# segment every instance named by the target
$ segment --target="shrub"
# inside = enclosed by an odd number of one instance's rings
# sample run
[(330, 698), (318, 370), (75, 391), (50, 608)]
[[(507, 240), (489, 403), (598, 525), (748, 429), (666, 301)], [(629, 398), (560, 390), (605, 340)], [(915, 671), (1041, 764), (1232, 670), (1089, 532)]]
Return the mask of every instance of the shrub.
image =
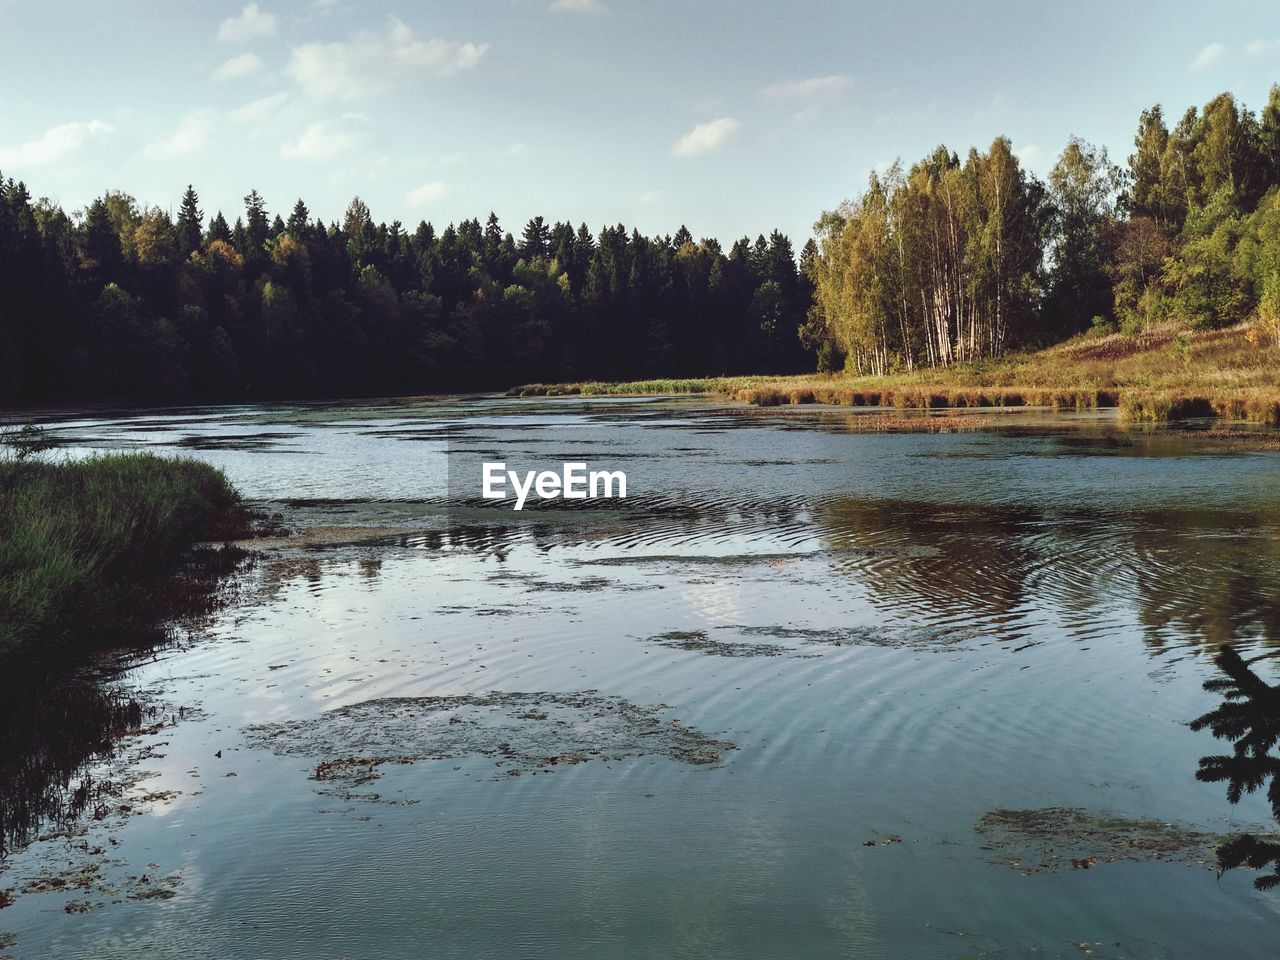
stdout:
[(1094, 336), (1103, 336), (1115, 333), (1117, 329), (1116, 324), (1107, 317), (1099, 315), (1095, 315), (1091, 321), (1089, 333)]

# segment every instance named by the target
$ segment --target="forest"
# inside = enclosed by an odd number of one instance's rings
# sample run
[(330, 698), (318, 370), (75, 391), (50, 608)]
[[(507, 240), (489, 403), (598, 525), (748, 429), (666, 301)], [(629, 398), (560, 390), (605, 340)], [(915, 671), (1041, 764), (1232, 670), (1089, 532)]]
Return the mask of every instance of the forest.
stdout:
[(1132, 334), (1173, 324), (1200, 331), (1252, 321), (1259, 342), (1280, 343), (1280, 88), (1274, 86), (1260, 115), (1241, 106), (1229, 92), (1187, 112), (1170, 128), (1159, 105), (1142, 112), (1126, 169), (1111, 161), (1106, 150), (1072, 137), (1043, 182), (1022, 167), (1007, 138), (997, 138), (984, 153), (972, 148), (964, 159), (942, 146), (907, 170), (900, 163), (872, 176), (862, 196), (822, 215), (816, 226), (819, 252), (809, 266), (816, 298), (802, 336), (819, 354), (820, 368), (875, 375), (1000, 357), (1010, 350), (1043, 346), (1083, 332)]
[(696, 241), (683, 226), (674, 235), (650, 239), (620, 224), (592, 234), (588, 227), (531, 219), (517, 240), (493, 215), (437, 230), (426, 221), (408, 233), (399, 221), (378, 224), (359, 197), (351, 200), (341, 224), (315, 221), (300, 199), (284, 220), (253, 190), (233, 224), (220, 211), (206, 220), (196, 191), (188, 187), (175, 215), (112, 190), (72, 217), (46, 199), (33, 201), (25, 183), (0, 178), (0, 403), (30, 404), (93, 400), (132, 402), (409, 394), (506, 387), (522, 380), (592, 376), (613, 377), (757, 368), (811, 369), (812, 359), (797, 337), (812, 295), (789, 239), (780, 233), (737, 241), (726, 254), (715, 240)]
[(503, 388), (526, 382), (820, 371), (877, 375), (987, 361), (1082, 334), (1133, 333), (1174, 326), (1204, 331), (1249, 322), (1257, 344), (1280, 344), (1280, 85), (1257, 114), (1225, 92), (1169, 125), (1160, 105), (1142, 112), (1126, 167), (1113, 162), (1105, 150), (1073, 136), (1043, 181), (1024, 168), (1007, 137), (963, 157), (943, 146), (908, 168), (899, 162), (871, 176), (863, 194), (822, 215), (799, 255), (783, 233), (739, 239), (729, 250), (682, 227), (670, 236), (647, 237), (620, 224), (597, 231), (536, 217), (515, 238), (494, 215), (444, 227), (379, 222), (357, 196), (339, 224), (314, 219), (301, 199), (284, 218), (251, 190), (233, 224), (220, 211), (207, 218), (190, 186), (173, 213), (112, 190), (70, 215), (47, 199), (34, 200), (25, 183), (0, 176), (0, 403), (135, 402), (403, 394)]

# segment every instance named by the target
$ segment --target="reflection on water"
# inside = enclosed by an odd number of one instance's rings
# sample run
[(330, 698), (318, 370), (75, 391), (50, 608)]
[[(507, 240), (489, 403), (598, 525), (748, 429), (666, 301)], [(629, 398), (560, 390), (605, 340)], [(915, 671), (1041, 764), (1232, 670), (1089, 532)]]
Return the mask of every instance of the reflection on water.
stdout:
[[(1080, 956), (1079, 943), (1109, 957), (1257, 956), (1272, 945), (1280, 907), (1240, 877), (1203, 868), (1215, 838), (1270, 824), (1271, 809), (1256, 795), (1225, 811), (1220, 790), (1190, 778), (1205, 743), (1185, 722), (1207, 709), (1208, 653), (1227, 643), (1269, 654), (1280, 615), (1280, 460), (1274, 452), (1225, 453), (1181, 436), (1122, 433), (1102, 415), (1001, 414), (999, 431), (869, 434), (858, 411), (746, 409), (680, 401), (456, 399), (167, 411), (46, 423), (70, 454), (134, 447), (191, 454), (213, 462), (299, 536), (271, 542), (205, 640), (131, 669), (127, 684), (200, 709), (192, 720), (138, 735), (137, 791), (148, 814), (110, 823), (83, 817), (83, 844), (108, 850), (125, 891), (130, 877), (165, 878), (158, 899), (39, 893), (52, 843), (35, 843), (0, 867), (0, 887), (19, 894), (0, 920), (17, 938), (14, 956), (377, 957), (566, 957), (833, 957)], [(518, 514), (479, 500), (477, 463), (490, 457), (524, 469), (568, 459), (627, 469), (626, 501), (537, 504)]]
[[(1234, 741), (1231, 755), (1210, 755), (1201, 758), (1197, 779), (1212, 783), (1226, 783), (1228, 800), (1237, 805), (1244, 795), (1265, 790), (1273, 815), (1280, 822), (1280, 757), (1272, 753), (1280, 742), (1280, 685), (1267, 684), (1233, 648), (1225, 647), (1215, 659), (1224, 676), (1205, 681), (1205, 689), (1220, 694), (1224, 702), (1191, 723), (1192, 730), (1208, 729), (1218, 738)], [(1272, 871), (1255, 878), (1254, 884), (1260, 891), (1280, 887), (1280, 840), (1273, 829), (1266, 838), (1243, 833), (1218, 848), (1218, 860), (1223, 871), (1246, 866), (1252, 870)]]
[[(1022, 503), (959, 504), (841, 499), (826, 501), (815, 514), (833, 547), (867, 547), (870, 553), (839, 553), (837, 562), (870, 591), (881, 608), (921, 621), (968, 625), (1004, 642), (1025, 640), (1049, 615), (1060, 618), (1073, 636), (1083, 640), (1104, 637), (1136, 614), (1153, 654), (1190, 643), (1215, 648), (1231, 642), (1272, 646), (1280, 636), (1280, 505), (1248, 512), (1190, 508), (1153, 510), (1045, 509)], [(928, 545), (935, 552), (925, 556), (903, 556), (900, 549), (912, 545)]]
[(111, 755), (120, 737), (141, 727), (145, 710), (134, 697), (114, 691), (88, 677), (57, 680), (5, 679), (0, 692), (0, 859), (46, 830), (65, 828), (92, 813), (114, 789), (109, 781), (98, 780), (90, 766), (90, 761)]
[[(127, 669), (129, 658), (177, 642), (235, 594), (227, 579), (248, 564), (246, 552), (234, 546), (200, 546), (153, 588), (144, 610), (140, 606), (128, 627), (80, 638), (64, 663), (56, 655), (27, 670), (12, 657), (0, 666), (0, 862), (46, 831), (67, 832), (87, 816), (102, 820), (112, 799), (119, 799), (121, 785), (96, 773), (94, 764), (115, 757), (122, 740), (137, 734), (145, 725), (156, 726), (158, 706), (118, 679)], [(97, 655), (108, 645), (119, 648), (115, 654)]]

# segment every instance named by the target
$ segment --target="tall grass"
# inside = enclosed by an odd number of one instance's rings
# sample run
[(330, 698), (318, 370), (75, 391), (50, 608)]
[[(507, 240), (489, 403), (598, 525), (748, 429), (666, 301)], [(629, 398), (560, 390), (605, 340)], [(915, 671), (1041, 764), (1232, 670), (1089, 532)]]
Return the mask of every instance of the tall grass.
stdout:
[(0, 462), (0, 661), (36, 658), (146, 624), (156, 605), (159, 590), (194, 542), (240, 536), (249, 516), (224, 474), (206, 464), (187, 459), (169, 459), (143, 454), (102, 456), (78, 462), (53, 463), (9, 460)]
[(878, 377), (829, 374), (790, 376), (744, 376), (607, 383), (531, 384), (511, 390), (511, 395), (528, 396), (711, 393), (762, 406), (814, 403), (916, 409), (967, 407), (1041, 406), (1063, 411), (1118, 407), (1121, 418), (1141, 423), (1207, 416), (1280, 425), (1280, 350), (1261, 345), (1248, 324), (1221, 330), (1189, 331), (1171, 327), (1135, 335), (1084, 335), (1045, 350), (939, 369), (924, 369)]

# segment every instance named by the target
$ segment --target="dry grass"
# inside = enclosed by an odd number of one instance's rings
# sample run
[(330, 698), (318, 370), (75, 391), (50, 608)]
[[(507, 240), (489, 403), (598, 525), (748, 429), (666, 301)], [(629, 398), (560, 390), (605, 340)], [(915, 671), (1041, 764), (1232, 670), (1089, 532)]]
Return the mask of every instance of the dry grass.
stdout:
[(875, 378), (816, 374), (791, 377), (749, 376), (614, 383), (533, 384), (513, 389), (514, 396), (715, 394), (762, 406), (826, 404), (917, 409), (1029, 406), (1075, 411), (1118, 406), (1121, 417), (1133, 421), (1160, 422), (1198, 416), (1280, 425), (1280, 350), (1262, 344), (1248, 325), (1198, 333), (1171, 328), (1137, 335), (1082, 336), (1048, 349), (1002, 359)]

